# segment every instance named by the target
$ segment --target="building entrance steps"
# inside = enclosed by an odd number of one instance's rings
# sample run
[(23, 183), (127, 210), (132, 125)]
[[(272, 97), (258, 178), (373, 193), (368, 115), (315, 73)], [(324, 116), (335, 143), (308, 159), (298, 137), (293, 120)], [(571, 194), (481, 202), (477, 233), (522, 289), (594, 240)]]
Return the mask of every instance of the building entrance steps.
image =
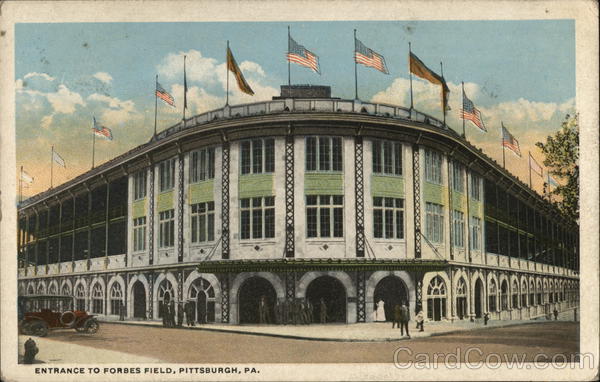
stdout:
[[(190, 327), (173, 328), (173, 330), (201, 330), (262, 336), (277, 337), (304, 340), (354, 342), (381, 342), (407, 340), (407, 336), (402, 336), (398, 328), (392, 328), (392, 322), (374, 322), (370, 323), (340, 324), (284, 325), (259, 325), (203, 324)], [(469, 319), (449, 321), (426, 322), (423, 333), (418, 331), (414, 320), (409, 321), (409, 329), (411, 338), (418, 338), (479, 329), (527, 324), (533, 324), (547, 321), (545, 317), (531, 320), (490, 320), (486, 327), (481, 319), (475, 319), (472, 323)], [(143, 325), (153, 327), (162, 327), (162, 321), (129, 320), (125, 321), (118, 321), (109, 317), (105, 318), (99, 317), (103, 322), (127, 325)], [(559, 312), (558, 321), (573, 321), (573, 308)]]

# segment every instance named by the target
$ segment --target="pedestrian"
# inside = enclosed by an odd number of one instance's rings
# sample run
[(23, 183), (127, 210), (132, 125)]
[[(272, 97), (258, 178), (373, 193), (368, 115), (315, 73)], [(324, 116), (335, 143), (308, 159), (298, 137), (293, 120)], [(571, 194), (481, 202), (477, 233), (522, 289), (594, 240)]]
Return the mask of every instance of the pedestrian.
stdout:
[(262, 324), (267, 324), (268, 322), (268, 305), (266, 299), (267, 298), (263, 295), (260, 300), (259, 305), (259, 323)]
[(486, 312), (484, 315), (484, 325), (488, 326), (487, 325), (489, 320), (489, 313)]
[(418, 328), (420, 332), (424, 332), (424, 314), (422, 310), (419, 310), (419, 311), (416, 317), (417, 326), (417, 330)]
[(182, 327), (184, 319), (184, 313), (183, 302), (179, 302), (177, 305), (177, 325), (178, 327)]
[(28, 364), (33, 364), (35, 359), (36, 354), (40, 351), (39, 350), (34, 340), (31, 337), (25, 342), (24, 347), (24, 354), (23, 363)]
[(400, 328), (401, 310), (401, 306), (398, 304), (397, 303), (394, 307), (393, 324), (392, 328), (396, 328), (396, 327)]
[(175, 304), (173, 300), (172, 299), (169, 303), (168, 308), (168, 326), (172, 328), (175, 327)]
[(405, 302), (403, 302), (401, 307), (400, 314), (400, 325), (401, 333), (402, 337), (404, 334), (404, 329), (406, 330), (406, 334), (410, 340), (410, 337), (411, 339), (409, 332), (408, 325), (410, 318), (410, 314)]
[(187, 301), (184, 306), (185, 316), (186, 316), (186, 320), (188, 327), (194, 326), (193, 310), (193, 305), (191, 301)]
[(320, 323), (323, 324), (327, 322), (327, 316), (328, 318), (327, 311), (327, 307), (324, 298), (321, 298), (320, 301)]
[(124, 321), (125, 311), (125, 306), (123, 302), (121, 302), (119, 308), (120, 306), (119, 313), (119, 321)]
[(314, 309), (312, 303), (307, 298), (307, 306), (309, 323), (313, 323), (314, 317), (313, 312), (314, 314)]
[(558, 313), (559, 313), (557, 309), (555, 307), (553, 311), (554, 317), (554, 318), (556, 321), (558, 317)]
[(307, 325), (310, 323), (309, 310), (308, 304), (306, 299), (303, 299), (301, 304), (302, 308), (302, 314), (303, 322), (306, 326)]

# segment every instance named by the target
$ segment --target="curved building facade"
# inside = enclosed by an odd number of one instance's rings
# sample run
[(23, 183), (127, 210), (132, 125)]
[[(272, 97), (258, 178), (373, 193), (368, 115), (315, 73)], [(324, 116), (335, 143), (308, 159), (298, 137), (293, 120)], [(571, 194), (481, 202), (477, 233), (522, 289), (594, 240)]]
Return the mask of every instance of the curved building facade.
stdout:
[(158, 134), (152, 140), (60, 186), (26, 200), (19, 206), (19, 291), (23, 294), (49, 293), (74, 295), (77, 307), (102, 315), (117, 316), (121, 313), (128, 319), (160, 319), (163, 303), (192, 301), (197, 322), (236, 323), (259, 322), (259, 304), (264, 300), (271, 320), (281, 320), (280, 307), (306, 300), (317, 312), (325, 303), (328, 322), (372, 322), (377, 302), (384, 301), (387, 316), (395, 304), (406, 301), (414, 313), (422, 309), (428, 320), (480, 319), (487, 312), (492, 319), (527, 319), (576, 306), (578, 298), (578, 226), (482, 152), (433, 117), (402, 107), (331, 98), (312, 98), (314, 91), (286, 87), (285, 95), (266, 102), (232, 106), (195, 116)]

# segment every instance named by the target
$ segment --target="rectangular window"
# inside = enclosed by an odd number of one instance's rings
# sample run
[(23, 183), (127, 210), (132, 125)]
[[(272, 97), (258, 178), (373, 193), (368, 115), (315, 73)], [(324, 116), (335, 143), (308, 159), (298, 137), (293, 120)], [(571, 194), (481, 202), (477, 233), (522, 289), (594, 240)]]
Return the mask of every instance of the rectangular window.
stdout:
[(197, 243), (214, 241), (214, 202), (207, 202), (203, 203), (199, 203), (191, 205), (191, 243)]
[(274, 141), (273, 137), (268, 139), (256, 139), (241, 142), (241, 162), (240, 167), (242, 175), (249, 174), (271, 173), (275, 171)]
[(343, 237), (343, 196), (339, 195), (322, 195), (316, 196), (312, 195), (306, 197), (307, 211), (306, 209), (307, 221), (307, 238), (325, 238), (334, 237), (336, 238)]
[(205, 148), (203, 149), (194, 151), (190, 153), (190, 160), (189, 164), (190, 172), (190, 178), (189, 182), (193, 183), (214, 178), (215, 170), (215, 148)]
[(425, 180), (432, 183), (438, 184), (442, 184), (442, 156), (439, 152), (429, 149), (425, 149)]
[(426, 202), (426, 236), (431, 242), (436, 243), (443, 243), (443, 223), (444, 221), (443, 206), (438, 204)]
[(170, 159), (165, 161), (164, 161), (159, 164), (159, 188), (160, 192), (168, 191), (174, 188), (175, 178), (175, 159)]
[(464, 247), (464, 231), (465, 225), (463, 212), (457, 210), (453, 210), (453, 221), (452, 244), (457, 247)]
[(174, 246), (174, 210), (173, 209), (165, 211), (159, 213), (159, 248), (166, 248)]
[(146, 248), (146, 217), (141, 217), (133, 219), (133, 250), (137, 252), (138, 251), (144, 251)]
[(342, 141), (340, 137), (306, 137), (306, 171), (333, 171), (338, 172), (343, 170), (343, 164)]
[(404, 239), (404, 199), (394, 198), (375, 197), (373, 200), (374, 234), (374, 238), (399, 239)]
[(464, 192), (464, 166), (458, 162), (453, 160), (452, 165), (452, 186), (454, 191), (459, 192)]
[(275, 217), (274, 196), (268, 197), (261, 197), (240, 199), (240, 224), (240, 239), (251, 239), (275, 238)]
[(145, 169), (135, 173), (133, 176), (133, 190), (134, 200), (137, 200), (145, 198), (147, 193), (147, 185), (146, 181), (147, 177), (147, 172)]
[(374, 140), (373, 143), (373, 173), (391, 175), (402, 175), (402, 147), (401, 143), (388, 141)]
[(482, 246), (482, 234), (481, 219), (477, 217), (471, 217), (471, 249), (476, 250), (480, 250)]
[(470, 180), (470, 195), (472, 199), (477, 201), (481, 201), (481, 187), (480, 176), (474, 173), (471, 173)]

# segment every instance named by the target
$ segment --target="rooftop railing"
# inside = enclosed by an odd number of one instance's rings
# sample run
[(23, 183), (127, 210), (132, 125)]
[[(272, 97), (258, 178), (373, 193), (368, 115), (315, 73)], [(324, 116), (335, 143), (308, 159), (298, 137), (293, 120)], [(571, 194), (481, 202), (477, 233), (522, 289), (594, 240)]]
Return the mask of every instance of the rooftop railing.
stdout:
[(366, 114), (425, 123), (440, 128), (449, 130), (448, 126), (445, 126), (443, 122), (427, 114), (411, 109), (394, 105), (364, 102), (356, 100), (328, 99), (302, 99), (288, 98), (225, 107), (200, 114), (187, 119), (159, 133), (155, 139), (160, 140), (183, 130), (212, 122), (216, 120), (282, 113), (337, 113), (353, 113)]

